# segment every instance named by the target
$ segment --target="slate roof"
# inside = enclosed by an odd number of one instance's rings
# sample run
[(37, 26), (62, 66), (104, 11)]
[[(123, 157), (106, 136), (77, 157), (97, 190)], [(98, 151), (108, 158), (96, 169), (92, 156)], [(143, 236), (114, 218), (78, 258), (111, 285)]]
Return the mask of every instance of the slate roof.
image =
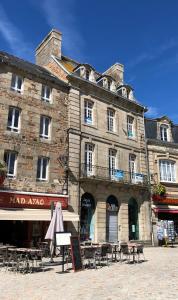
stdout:
[[(157, 138), (157, 123), (163, 118), (151, 119), (145, 118), (145, 134), (147, 139), (150, 139), (160, 141), (160, 142), (166, 144), (164, 143), (169, 143), (171, 142), (166, 142), (162, 141)], [(173, 141), (172, 143), (178, 143), (178, 125), (173, 124), (170, 120), (170, 123), (171, 129)]]
[(51, 81), (53, 83), (59, 84), (59, 85), (64, 87), (68, 87), (68, 84), (64, 82), (58, 78), (46, 69), (36, 64), (29, 62), (17, 57), (5, 52), (1, 51), (0, 52), (0, 63), (4, 63), (23, 71), (29, 74), (31, 74), (39, 78)]
[(148, 119), (145, 118), (145, 132), (146, 138), (153, 139), (157, 139), (157, 122), (156, 120)]

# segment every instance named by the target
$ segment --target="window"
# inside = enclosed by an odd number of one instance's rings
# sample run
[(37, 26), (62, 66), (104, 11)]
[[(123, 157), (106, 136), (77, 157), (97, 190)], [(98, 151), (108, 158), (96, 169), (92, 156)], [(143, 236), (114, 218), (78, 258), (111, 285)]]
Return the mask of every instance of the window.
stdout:
[(46, 102), (51, 102), (51, 88), (47, 86), (43, 85), (42, 86), (42, 100)]
[(4, 153), (4, 160), (7, 166), (7, 176), (12, 178), (15, 177), (16, 173), (17, 156), (17, 154), (15, 152), (7, 151)]
[(92, 174), (93, 176), (93, 152), (94, 148), (92, 144), (90, 144), (86, 143), (85, 146), (85, 169), (87, 173), (87, 175), (91, 176)]
[(162, 141), (168, 141), (168, 126), (166, 125), (161, 125), (160, 128), (160, 136)]
[(108, 79), (108, 90), (111, 90), (111, 83)]
[(171, 161), (165, 160), (160, 160), (159, 164), (160, 170), (160, 181), (169, 182), (176, 182), (175, 165), (175, 163)]
[(129, 138), (135, 137), (134, 136), (134, 118), (130, 116), (127, 116), (127, 134)]
[(10, 107), (9, 109), (8, 118), (7, 125), (7, 129), (14, 132), (19, 132), (20, 130), (20, 109), (14, 107)]
[(108, 131), (114, 132), (115, 114), (114, 110), (110, 109), (108, 109), (107, 112), (107, 119)]
[(89, 80), (90, 75), (90, 71), (88, 70), (86, 70), (86, 80)]
[(11, 89), (19, 93), (20, 93), (22, 92), (23, 78), (20, 76), (13, 74), (12, 74)]
[(84, 120), (86, 124), (92, 124), (93, 122), (93, 103), (90, 101), (85, 101), (84, 106), (84, 118), (85, 118)]
[(49, 162), (49, 158), (45, 157), (38, 157), (37, 168), (37, 180), (43, 181), (47, 181), (48, 179), (48, 170)]
[(136, 167), (136, 156), (134, 154), (130, 154), (129, 157), (129, 168), (131, 180), (134, 180), (135, 179)]
[(49, 139), (50, 137), (50, 132), (51, 118), (50, 118), (46, 116), (41, 116), (40, 121), (40, 137), (45, 139)]
[(109, 173), (110, 177), (114, 179), (115, 178), (116, 162), (116, 151), (112, 149), (109, 149)]

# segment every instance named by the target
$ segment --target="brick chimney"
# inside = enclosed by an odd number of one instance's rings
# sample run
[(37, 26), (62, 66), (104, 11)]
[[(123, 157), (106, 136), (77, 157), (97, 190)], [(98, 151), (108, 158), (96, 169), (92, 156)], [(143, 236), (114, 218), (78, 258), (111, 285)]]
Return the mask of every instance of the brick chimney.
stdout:
[(52, 29), (39, 45), (36, 49), (36, 54), (35, 52), (36, 60), (36, 64), (43, 66), (47, 65), (51, 60), (51, 55), (57, 56), (60, 60), (61, 58), (61, 47), (62, 35), (58, 30), (54, 29)]
[(115, 79), (117, 85), (123, 84), (124, 67), (122, 64), (116, 63), (115, 64), (111, 66), (108, 70), (107, 70), (102, 74), (106, 74), (109, 75)]

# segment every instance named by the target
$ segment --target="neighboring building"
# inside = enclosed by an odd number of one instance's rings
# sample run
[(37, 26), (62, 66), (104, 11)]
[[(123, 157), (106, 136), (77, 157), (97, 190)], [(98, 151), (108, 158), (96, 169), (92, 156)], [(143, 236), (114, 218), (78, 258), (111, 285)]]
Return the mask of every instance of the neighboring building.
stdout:
[[(148, 185), (144, 126), (144, 117), (145, 107), (138, 103), (133, 96), (133, 89), (128, 85), (124, 84), (123, 77), (124, 69), (123, 65), (117, 63), (101, 74), (88, 64), (81, 64), (61, 54), (61, 33), (53, 29), (36, 49), (36, 63), (44, 67), (70, 85), (68, 108), (68, 136), (69, 148), (68, 171), (69, 179), (68, 183), (70, 203), (75, 213), (80, 214), (80, 231), (81, 239), (91, 239), (97, 241), (111, 241), (135, 239), (150, 240), (150, 197)], [(73, 224), (77, 230), (78, 223)]]
[[(152, 188), (152, 219), (154, 238), (155, 242), (157, 242), (157, 230), (158, 220), (170, 220), (174, 221), (175, 226), (175, 230), (178, 234), (178, 175), (177, 171), (178, 157), (178, 125), (174, 125), (168, 117), (164, 116), (156, 119), (145, 119), (145, 127), (147, 146), (148, 150), (149, 168), (150, 175)], [(153, 187), (160, 183), (165, 186), (166, 190), (166, 195), (155, 195)]]
[(0, 78), (0, 142), (1, 146), (0, 153), (0, 161), (5, 160), (7, 167), (7, 177), (5, 180), (4, 185), (0, 187), (0, 242), (7, 242), (26, 245), (34, 242), (40, 238), (43, 239), (49, 222), (43, 222), (50, 219), (50, 203), (53, 201), (61, 201), (64, 212), (64, 221), (76, 220), (77, 216), (73, 216), (67, 211), (68, 205), (68, 195), (66, 195), (66, 175), (64, 161), (68, 154), (67, 118), (68, 98), (68, 85), (43, 68), (3, 52), (0, 52), (0, 65), (1, 69)]

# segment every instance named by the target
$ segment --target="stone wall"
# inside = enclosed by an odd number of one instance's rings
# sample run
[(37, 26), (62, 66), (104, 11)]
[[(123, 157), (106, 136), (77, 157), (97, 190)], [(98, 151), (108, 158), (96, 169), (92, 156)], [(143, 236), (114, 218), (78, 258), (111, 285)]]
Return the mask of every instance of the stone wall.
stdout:
[[(0, 125), (0, 141), (1, 145), (0, 152), (0, 159), (4, 160), (4, 150), (12, 150), (17, 152), (17, 174), (15, 178), (11, 179), (7, 178), (3, 187), (18, 190), (40, 192), (61, 193), (64, 182), (65, 174), (63, 165), (59, 161), (59, 156), (67, 154), (68, 150), (67, 127), (67, 91), (63, 87), (57, 86), (53, 83), (39, 78), (35, 78), (15, 68), (11, 69), (10, 67), (4, 65), (0, 74), (0, 116), (1, 120)], [(14, 106), (21, 109), (21, 117), (20, 115), (21, 128), (20, 133), (11, 132), (7, 130), (7, 122), (9, 106)], [(49, 180), (45, 182), (36, 182), (37, 162), (38, 156), (45, 156), (50, 158), (49, 169)], [(51, 140), (46, 140), (42, 139), (39, 137), (40, 115), (43, 115), (51, 117)], [(20, 75), (24, 78), (23, 90), (22, 94), (16, 92), (11, 90), (11, 83), (12, 73)], [(42, 84), (49, 85), (52, 89), (52, 103), (47, 103), (41, 100), (41, 92)]]

